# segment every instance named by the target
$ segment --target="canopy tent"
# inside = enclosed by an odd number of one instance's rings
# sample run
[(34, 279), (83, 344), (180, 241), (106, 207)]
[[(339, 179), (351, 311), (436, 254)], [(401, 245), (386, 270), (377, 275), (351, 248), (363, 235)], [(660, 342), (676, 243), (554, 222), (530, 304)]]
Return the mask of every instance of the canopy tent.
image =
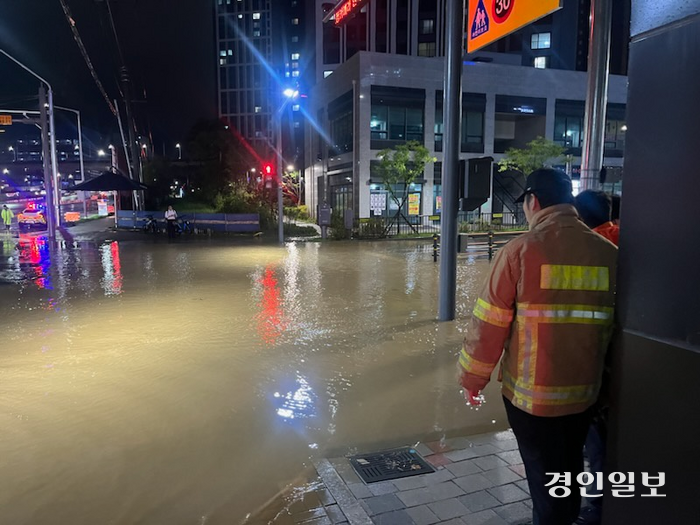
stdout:
[(147, 186), (139, 182), (129, 178), (117, 172), (107, 171), (102, 174), (94, 178), (72, 187), (71, 190), (80, 191), (133, 191), (148, 190)]

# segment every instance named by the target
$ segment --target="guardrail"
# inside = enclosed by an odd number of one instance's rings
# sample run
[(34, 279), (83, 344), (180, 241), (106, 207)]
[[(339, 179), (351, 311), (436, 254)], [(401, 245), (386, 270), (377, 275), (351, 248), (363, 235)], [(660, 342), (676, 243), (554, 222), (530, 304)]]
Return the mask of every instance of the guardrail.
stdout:
[[(359, 238), (380, 238), (400, 236), (429, 236), (440, 232), (441, 220), (441, 215), (426, 215), (422, 216), (388, 217), (357, 218), (354, 223), (354, 235)], [(458, 216), (459, 233), (468, 233), (514, 231), (519, 231), (528, 229), (524, 214), (506, 213), (485, 213), (461, 212)]]
[[(184, 213), (178, 217), (187, 219), (193, 228), (205, 230), (239, 233), (255, 233), (260, 231), (260, 219), (258, 214), (222, 214)], [(144, 227), (149, 216), (154, 217), (158, 223), (165, 230), (166, 224), (163, 211), (141, 211), (119, 210), (117, 214), (117, 228), (140, 229)]]

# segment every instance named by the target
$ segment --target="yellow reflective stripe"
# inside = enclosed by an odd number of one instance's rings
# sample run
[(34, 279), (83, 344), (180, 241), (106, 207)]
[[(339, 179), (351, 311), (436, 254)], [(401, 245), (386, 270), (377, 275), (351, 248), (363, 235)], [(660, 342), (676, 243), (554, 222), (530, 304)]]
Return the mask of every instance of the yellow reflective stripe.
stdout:
[(508, 327), (513, 319), (513, 314), (512, 310), (503, 309), (495, 306), (479, 298), (477, 301), (473, 311), (474, 316), (483, 321), (490, 324), (501, 327)]
[(472, 374), (480, 376), (485, 378), (489, 378), (493, 369), (496, 364), (487, 363), (476, 359), (468, 354), (465, 348), (462, 348), (459, 359), (460, 364), (464, 370)]
[(541, 276), (540, 289), (590, 291), (609, 291), (610, 287), (609, 267), (593, 266), (557, 265), (542, 265), (541, 270)]
[(595, 384), (553, 387), (537, 385), (528, 385), (520, 380), (516, 380), (506, 371), (504, 371), (503, 378), (503, 385), (513, 392), (516, 405), (531, 408), (533, 404), (544, 405), (562, 405), (588, 403), (595, 400), (599, 390), (599, 385)]
[(585, 305), (536, 305), (519, 303), (517, 306), (517, 316), (519, 320), (546, 323), (600, 324), (607, 324), (612, 323), (614, 308), (608, 307)]

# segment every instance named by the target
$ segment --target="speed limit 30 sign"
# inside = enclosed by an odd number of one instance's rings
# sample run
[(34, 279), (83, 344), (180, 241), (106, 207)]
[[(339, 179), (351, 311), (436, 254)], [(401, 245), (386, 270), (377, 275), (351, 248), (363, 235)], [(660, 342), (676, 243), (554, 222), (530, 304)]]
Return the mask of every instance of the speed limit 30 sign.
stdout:
[(564, 0), (468, 0), (467, 35), (467, 51), (471, 53), (561, 8)]

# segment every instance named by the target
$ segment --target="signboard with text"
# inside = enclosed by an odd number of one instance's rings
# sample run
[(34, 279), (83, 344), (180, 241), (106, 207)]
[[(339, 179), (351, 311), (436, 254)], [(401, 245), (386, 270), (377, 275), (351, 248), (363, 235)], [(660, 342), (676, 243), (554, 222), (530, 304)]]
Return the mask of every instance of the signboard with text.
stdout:
[(563, 7), (563, 0), (468, 0), (467, 23), (466, 28), (467, 52), (471, 53), (498, 40), (503, 37)]
[(10, 115), (0, 115), (0, 125), (5, 126), (13, 125), (12, 124), (12, 116)]
[(327, 22), (332, 18), (334, 18), (334, 25), (339, 26), (347, 22), (358, 13), (359, 13), (364, 6), (368, 4), (369, 0), (342, 0), (330, 11), (326, 15), (323, 20), (323, 22)]
[(420, 193), (411, 193), (408, 197), (408, 215), (420, 215)]

